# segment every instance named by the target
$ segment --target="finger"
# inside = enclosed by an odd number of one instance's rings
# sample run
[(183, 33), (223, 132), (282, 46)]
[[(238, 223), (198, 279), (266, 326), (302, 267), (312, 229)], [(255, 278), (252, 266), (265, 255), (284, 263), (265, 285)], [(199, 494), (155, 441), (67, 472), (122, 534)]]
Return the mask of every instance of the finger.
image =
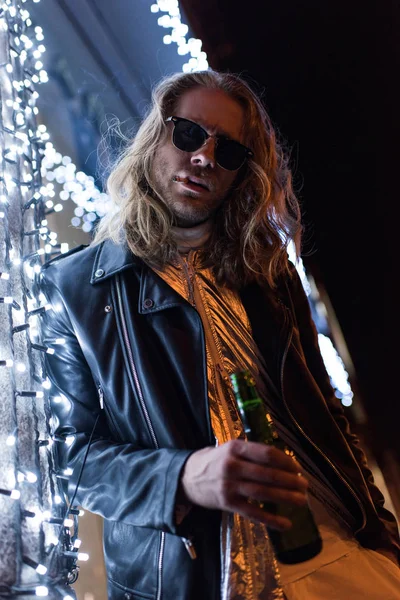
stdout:
[(237, 513), (246, 518), (264, 523), (269, 528), (282, 531), (290, 529), (292, 525), (291, 521), (284, 517), (274, 515), (264, 510), (255, 504), (250, 503), (246, 500), (238, 498), (230, 510)]
[(283, 451), (273, 446), (255, 442), (247, 442), (240, 440), (235, 440), (234, 444), (231, 445), (233, 453), (237, 456), (247, 461), (254, 462), (276, 468), (295, 473), (300, 472), (300, 466), (294, 458)]
[(299, 473), (294, 473), (261, 465), (256, 463), (250, 463), (247, 461), (237, 461), (235, 468), (235, 479), (260, 483), (276, 487), (298, 490), (304, 492), (308, 487), (308, 480)]
[(307, 497), (304, 492), (294, 491), (285, 489), (262, 485), (241, 481), (235, 487), (235, 493), (246, 499), (250, 498), (262, 502), (286, 503), (291, 505), (300, 506), (304, 506), (307, 502)]

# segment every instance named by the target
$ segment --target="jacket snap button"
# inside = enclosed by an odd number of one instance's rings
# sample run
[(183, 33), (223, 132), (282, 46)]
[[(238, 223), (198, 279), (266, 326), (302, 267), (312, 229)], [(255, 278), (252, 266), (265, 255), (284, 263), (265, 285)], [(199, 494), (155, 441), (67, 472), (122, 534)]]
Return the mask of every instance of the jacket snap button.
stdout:
[(104, 274), (104, 270), (102, 269), (98, 269), (97, 271), (96, 269), (95, 276), (97, 278), (102, 277)]
[(154, 301), (152, 299), (148, 298), (146, 298), (143, 303), (144, 308), (148, 309), (154, 306)]
[(112, 307), (110, 305), (106, 305), (104, 309), (106, 313), (108, 313), (112, 312)]

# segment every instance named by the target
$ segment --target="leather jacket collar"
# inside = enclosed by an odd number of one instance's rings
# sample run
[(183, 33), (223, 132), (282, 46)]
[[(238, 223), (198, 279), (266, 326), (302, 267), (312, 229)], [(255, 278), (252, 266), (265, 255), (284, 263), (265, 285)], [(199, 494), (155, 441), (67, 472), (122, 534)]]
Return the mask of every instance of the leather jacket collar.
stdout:
[(187, 301), (183, 298), (169, 286), (150, 268), (146, 268), (144, 261), (138, 257), (134, 256), (127, 245), (116, 245), (108, 240), (98, 246), (91, 274), (90, 283), (95, 285), (131, 267), (141, 268), (139, 300), (138, 307), (139, 314), (145, 314), (157, 312), (175, 306), (187, 305)]
[(96, 284), (126, 269), (131, 266), (137, 265), (142, 262), (139, 258), (133, 255), (127, 245), (117, 245), (108, 240), (98, 245), (96, 253), (90, 280), (90, 284)]

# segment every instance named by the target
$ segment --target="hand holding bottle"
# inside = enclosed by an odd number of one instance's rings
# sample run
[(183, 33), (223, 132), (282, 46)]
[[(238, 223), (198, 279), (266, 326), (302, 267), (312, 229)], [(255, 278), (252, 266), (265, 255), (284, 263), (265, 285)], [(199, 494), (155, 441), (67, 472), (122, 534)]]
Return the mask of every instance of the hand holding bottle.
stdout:
[[(322, 541), (312, 513), (307, 502), (302, 506), (294, 507), (284, 501), (278, 500), (271, 503), (264, 503), (264, 510), (271, 512), (282, 518), (289, 518), (292, 522), (292, 527), (287, 531), (279, 532), (271, 528), (269, 535), (274, 548), (277, 559), (282, 562), (291, 564), (305, 561), (317, 555), (322, 550)], [(249, 371), (245, 370), (234, 373), (230, 376), (237, 404), (248, 440), (257, 441), (281, 450), (294, 461), (294, 454), (279, 435), (271, 417), (257, 391), (254, 379)]]
[(193, 503), (207, 508), (224, 510), (238, 513), (245, 517), (263, 522), (270, 528), (279, 530), (291, 528), (291, 523), (289, 519), (270, 513), (261, 507), (260, 503), (270, 502), (274, 503), (283, 502), (295, 506), (305, 506), (308, 481), (303, 476), (299, 476), (300, 468), (296, 461), (280, 449), (260, 443), (241, 440), (233, 440), (216, 447), (208, 447), (193, 453), (187, 461), (182, 474), (181, 485), (186, 498)]

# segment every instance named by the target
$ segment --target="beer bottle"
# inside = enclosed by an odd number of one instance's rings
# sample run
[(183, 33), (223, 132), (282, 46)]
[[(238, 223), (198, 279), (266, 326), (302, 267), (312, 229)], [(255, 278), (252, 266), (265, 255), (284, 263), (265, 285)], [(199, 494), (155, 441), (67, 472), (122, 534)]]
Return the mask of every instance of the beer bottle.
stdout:
[[(292, 527), (284, 531), (268, 529), (269, 536), (274, 549), (277, 560), (283, 563), (292, 564), (303, 562), (317, 555), (322, 550), (322, 541), (311, 511), (308, 505), (302, 506), (293, 506), (283, 502), (266, 502), (261, 505), (268, 512), (288, 518), (292, 523)], [(289, 455), (294, 456), (292, 451), (288, 448), (278, 434), (273, 424), (271, 416), (266, 412), (263, 402), (259, 396), (256, 388), (254, 379), (249, 371), (239, 371), (230, 376), (237, 404), (248, 440), (273, 445)]]

